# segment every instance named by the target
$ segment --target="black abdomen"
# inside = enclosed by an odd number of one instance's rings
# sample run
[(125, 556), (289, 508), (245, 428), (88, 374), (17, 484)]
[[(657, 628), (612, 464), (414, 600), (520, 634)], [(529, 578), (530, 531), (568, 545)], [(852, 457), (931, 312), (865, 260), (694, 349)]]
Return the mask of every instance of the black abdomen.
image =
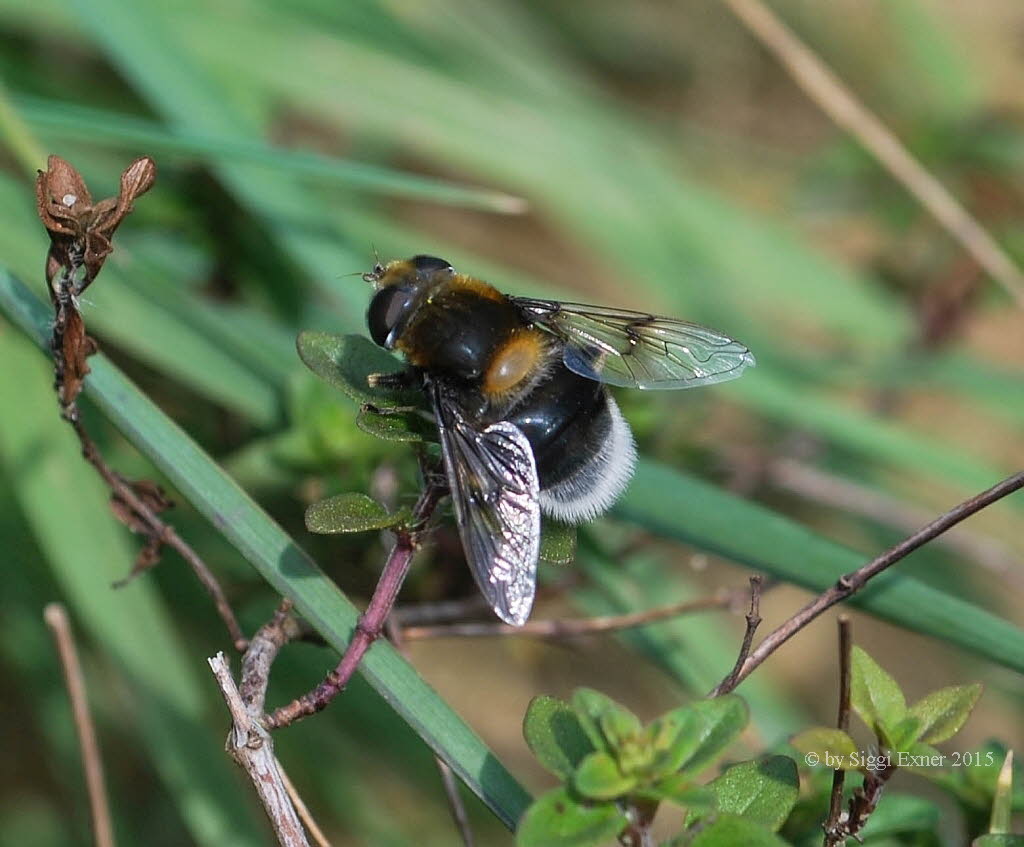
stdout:
[(533, 449), (541, 488), (551, 488), (577, 475), (583, 467), (591, 463), (607, 441), (612, 423), (606, 391), (601, 384), (573, 373), (559, 362), (554, 367), (551, 375), (527, 396), (506, 418), (525, 434)]

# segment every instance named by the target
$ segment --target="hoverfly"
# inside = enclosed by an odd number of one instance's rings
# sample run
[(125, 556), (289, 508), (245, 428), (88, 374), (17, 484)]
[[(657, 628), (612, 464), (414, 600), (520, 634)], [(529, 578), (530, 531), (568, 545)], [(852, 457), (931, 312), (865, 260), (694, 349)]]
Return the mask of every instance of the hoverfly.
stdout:
[(522, 625), (529, 615), (535, 594), (541, 513), (574, 525), (605, 512), (628, 485), (637, 459), (631, 431), (606, 385), (667, 390), (708, 385), (736, 378), (756, 360), (745, 345), (714, 330), (672, 318), (595, 306), (505, 295), (487, 283), (455, 271), (445, 259), (422, 255), (375, 266), (364, 278), (377, 288), (366, 315), (371, 338), (380, 346), (403, 353), (411, 368), (377, 381), (418, 386), (428, 395), (440, 435), (443, 463), (465, 554), (477, 584), (496, 614), (509, 624)]

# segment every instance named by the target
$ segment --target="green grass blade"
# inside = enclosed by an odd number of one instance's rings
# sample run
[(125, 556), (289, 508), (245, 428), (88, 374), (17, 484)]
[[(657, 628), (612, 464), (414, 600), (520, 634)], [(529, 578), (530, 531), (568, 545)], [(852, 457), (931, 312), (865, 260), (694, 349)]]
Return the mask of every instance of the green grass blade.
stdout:
[[(279, 526), (186, 435), (102, 355), (90, 358), (91, 373), (86, 382), (86, 392), (131, 442), (154, 462), (199, 512), (204, 515), (277, 591), (293, 600), (297, 609), (338, 652), (343, 651), (357, 620), (358, 610)], [(530, 800), (525, 791), (473, 731), (387, 642), (377, 642), (365, 656), (360, 671), (389, 705), (450, 765), (476, 794), (510, 827), (516, 822)], [(47, 343), (49, 316), (45, 307), (20, 283), (6, 273), (0, 275), (0, 307), (42, 347)]]
[(108, 111), (33, 97), (19, 97), (16, 104), (23, 119), (46, 137), (61, 141), (99, 142), (126, 148), (146, 149), (151, 155), (161, 153), (206, 157), (219, 163), (234, 162), (256, 165), (272, 170), (362, 191), (500, 213), (519, 213), (526, 210), (523, 199), (500, 192), (459, 185), (374, 165), (300, 151), (292, 151), (255, 142), (203, 135), (182, 130), (170, 130), (152, 122)]
[[(870, 559), (829, 540), (761, 506), (743, 500), (695, 478), (649, 462), (641, 461), (635, 480), (616, 509), (616, 514), (663, 536), (673, 537), (818, 592)], [(876, 578), (849, 602), (889, 621), (974, 652), (998, 664), (1024, 673), (1024, 630), (972, 604), (901, 574), (898, 564)]]

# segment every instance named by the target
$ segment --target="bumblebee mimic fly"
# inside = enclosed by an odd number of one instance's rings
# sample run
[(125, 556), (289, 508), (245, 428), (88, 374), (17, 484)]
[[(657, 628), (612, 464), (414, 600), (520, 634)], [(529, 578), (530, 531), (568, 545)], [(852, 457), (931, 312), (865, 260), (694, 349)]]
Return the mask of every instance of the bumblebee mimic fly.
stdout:
[(376, 288), (366, 318), (374, 343), (403, 353), (410, 367), (396, 381), (422, 388), (429, 398), (440, 435), (443, 464), (465, 554), (477, 584), (496, 614), (509, 624), (522, 625), (529, 615), (534, 599), (542, 514), (573, 525), (593, 518), (607, 510), (626, 487), (634, 471), (636, 452), (631, 431), (606, 385), (646, 389), (675, 389), (714, 384), (737, 377), (756, 361), (745, 345), (712, 329), (679, 320), (631, 311), (506, 295), (481, 280), (456, 272), (445, 259), (422, 255), (377, 265), (363, 277)]

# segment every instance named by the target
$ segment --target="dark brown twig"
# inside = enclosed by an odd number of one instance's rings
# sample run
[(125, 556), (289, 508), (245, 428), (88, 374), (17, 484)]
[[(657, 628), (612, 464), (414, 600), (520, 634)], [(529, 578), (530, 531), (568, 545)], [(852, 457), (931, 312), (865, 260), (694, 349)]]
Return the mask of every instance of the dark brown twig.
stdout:
[[(845, 732), (849, 729), (851, 701), (851, 628), (850, 619), (843, 614), (838, 621), (840, 669), (840, 693), (837, 714), (837, 727)], [(845, 775), (845, 771), (837, 768), (833, 774), (833, 782), (831, 791), (829, 812), (823, 827), (825, 832), (824, 847), (838, 847), (845, 843), (845, 835), (841, 832), (846, 823), (842, 819), (842, 799)]]
[(746, 626), (739, 653), (733, 668), (729, 674), (708, 697), (715, 697), (732, 690), (736, 684), (736, 678), (740, 672), (749, 654), (755, 632), (762, 620), (759, 612), (760, 598), (763, 581), (762, 575), (756, 574), (750, 577), (750, 607), (746, 617)]
[(979, 494), (963, 502), (860, 568), (843, 576), (833, 585), (773, 631), (748, 655), (737, 674), (730, 673), (711, 693), (715, 696), (727, 693), (732, 690), (790, 638), (832, 606), (852, 596), (874, 577), (922, 546), (965, 519), (991, 504), (1024, 487), (1024, 471), (1020, 471)]
[(320, 711), (343, 690), (358, 667), (365, 653), (381, 634), (419, 543), (419, 536), (441, 498), (447, 490), (439, 481), (427, 481), (415, 507), (411, 527), (398, 529), (396, 540), (386, 561), (370, 603), (357, 622), (354, 633), (339, 663), (316, 688), (265, 717), (264, 724), (269, 729), (277, 729)]
[[(176, 531), (173, 527), (162, 520), (153, 507), (154, 499), (151, 495), (141, 496), (137, 493), (140, 484), (134, 484), (112, 469), (106, 463), (79, 419), (75, 418), (70, 423), (80, 441), (83, 456), (94, 468), (111, 490), (113, 502), (120, 501), (142, 525), (138, 528), (151, 538), (177, 551), (191, 568), (213, 601), (218, 614), (226, 627), (235, 649), (243, 653), (249, 645), (220, 584), (202, 558)], [(136, 565), (128, 579), (146, 570), (157, 563), (155, 559)]]
[(557, 619), (529, 621), (519, 627), (497, 622), (470, 622), (406, 627), (401, 630), (403, 640), (418, 640), (430, 638), (459, 637), (497, 637), (570, 638), (619, 631), (642, 626), (691, 613), (715, 609), (728, 608), (734, 605), (739, 593), (735, 591), (723, 591), (712, 597), (694, 601), (687, 601), (633, 613), (578, 619)]
[(54, 637), (71, 704), (73, 717), (82, 757), (96, 847), (115, 847), (109, 806), (98, 742), (88, 703), (83, 675), (66, 610), (61, 604), (51, 603), (44, 608), (43, 616)]

